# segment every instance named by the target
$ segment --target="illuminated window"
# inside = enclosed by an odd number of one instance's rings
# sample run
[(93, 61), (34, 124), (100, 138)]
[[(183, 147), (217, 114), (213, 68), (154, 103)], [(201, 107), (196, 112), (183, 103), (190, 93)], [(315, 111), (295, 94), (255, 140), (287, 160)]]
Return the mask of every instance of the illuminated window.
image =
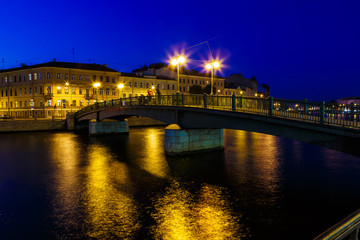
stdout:
[(106, 95), (110, 95), (110, 92), (108, 88), (106, 90)]
[(75, 95), (76, 93), (76, 87), (72, 87), (72, 94)]
[[(82, 95), (83, 93), (83, 89), (81, 88), (79, 88), (79, 95)], [(81, 106), (82, 106), (82, 105), (81, 104)]]
[(102, 95), (103, 95), (103, 88), (100, 88), (99, 90), (99, 94)]
[(51, 79), (51, 75), (50, 72), (47, 72), (46, 77), (47, 80)]
[(86, 75), (86, 81), (90, 81), (90, 76), (88, 75)]
[(37, 80), (37, 73), (34, 73), (34, 80)]
[(58, 80), (61, 79), (61, 74), (59, 73), (57, 73), (57, 78)]
[(29, 74), (29, 81), (33, 80), (32, 79), (32, 74)]
[(65, 94), (69, 94), (69, 87), (67, 86), (65, 87), (64, 88), (64, 92)]

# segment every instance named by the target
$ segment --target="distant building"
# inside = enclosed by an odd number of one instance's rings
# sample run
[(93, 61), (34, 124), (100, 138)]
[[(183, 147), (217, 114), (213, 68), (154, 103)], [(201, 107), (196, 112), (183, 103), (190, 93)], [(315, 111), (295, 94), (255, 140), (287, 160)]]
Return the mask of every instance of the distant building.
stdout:
[[(195, 85), (199, 85), (203, 88), (211, 84), (211, 77), (210, 73), (202, 73), (195, 70), (190, 70), (183, 68), (180, 69), (179, 80), (180, 92), (185, 94), (189, 93), (190, 86)], [(138, 76), (155, 76), (164, 79), (168, 79), (177, 80), (177, 71), (176, 67), (169, 66), (168, 64), (162, 63), (158, 63), (154, 64), (150, 64), (150, 66), (145, 66), (141, 68), (131, 71)], [(216, 89), (216, 94), (224, 95), (224, 83), (225, 79), (218, 76), (214, 75), (213, 82), (214, 86)]]
[(345, 98), (337, 99), (337, 103), (340, 104), (351, 105), (349, 104), (353, 103), (357, 105), (360, 105), (360, 97), (347, 97)]
[[(243, 96), (254, 97), (258, 92), (257, 85), (257, 81), (255, 77), (251, 78), (245, 78), (241, 73), (239, 74), (232, 74), (229, 76), (225, 78), (225, 93), (231, 92), (232, 90), (230, 89), (238, 89), (239, 94), (242, 90)], [(227, 95), (232, 95), (230, 94), (224, 94)]]
[[(51, 61), (51, 62), (28, 66), (24, 64), (17, 68), (0, 70), (0, 114), (9, 114), (16, 117), (27, 117), (35, 112), (37, 115), (42, 117), (51, 116), (55, 111), (65, 113), (78, 110), (97, 101), (101, 102), (124, 97), (146, 95), (151, 91), (156, 94), (155, 88), (158, 88), (162, 94), (171, 94), (176, 93), (177, 87), (177, 81), (170, 79), (164, 79), (148, 76), (137, 76), (134, 74), (121, 73), (104, 65), (62, 62)], [(118, 88), (119, 83), (123, 84), (123, 89)], [(100, 85), (95, 87), (95, 82)]]

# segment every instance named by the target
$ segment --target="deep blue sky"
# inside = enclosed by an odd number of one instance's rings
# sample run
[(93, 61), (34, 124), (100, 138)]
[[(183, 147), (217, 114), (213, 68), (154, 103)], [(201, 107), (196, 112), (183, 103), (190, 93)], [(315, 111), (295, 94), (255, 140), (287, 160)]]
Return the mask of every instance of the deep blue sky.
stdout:
[[(1, 58), (5, 58), (5, 68), (14, 67), (21, 63), (32, 64), (50, 61), (55, 57), (59, 61), (72, 61), (72, 48), (75, 48), (75, 61), (105, 64), (120, 71), (128, 72), (145, 64), (168, 60), (167, 56), (176, 50), (207, 41), (213, 53), (224, 59), (222, 76), (242, 72), (247, 78), (255, 75), (259, 83), (269, 84), (273, 97), (294, 99), (329, 100), (343, 97), (360, 96), (360, 1), (336, 0), (307, 0), (199, 1), (68, 1), (8, 1), (1, 1), (0, 54), (0, 63), (2, 68)], [(185, 52), (193, 59), (208, 58), (208, 49), (206, 43)]]

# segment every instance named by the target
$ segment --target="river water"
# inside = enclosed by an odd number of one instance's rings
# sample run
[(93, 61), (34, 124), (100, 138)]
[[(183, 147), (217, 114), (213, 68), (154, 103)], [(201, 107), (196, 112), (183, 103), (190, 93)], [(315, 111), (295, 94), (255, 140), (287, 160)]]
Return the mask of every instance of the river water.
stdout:
[(90, 137), (82, 133), (45, 132), (0, 134), (0, 239), (311, 239), (360, 207), (359, 177), (360, 173), (360, 159), (346, 154), (308, 144), (273, 136), (243, 131), (225, 130), (225, 150), (182, 157), (166, 157), (163, 150), (164, 128), (131, 128), (129, 135), (98, 137)]

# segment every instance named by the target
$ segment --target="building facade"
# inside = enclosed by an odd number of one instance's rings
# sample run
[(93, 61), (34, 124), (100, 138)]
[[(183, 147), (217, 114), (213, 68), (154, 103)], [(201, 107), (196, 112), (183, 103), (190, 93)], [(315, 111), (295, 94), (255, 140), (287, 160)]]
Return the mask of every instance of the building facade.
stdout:
[[(203, 73), (193, 70), (188, 70), (181, 67), (179, 77), (179, 87), (180, 93), (188, 94), (191, 86), (195, 85), (199, 85), (203, 88), (211, 84), (211, 75), (208, 73)], [(177, 71), (176, 67), (172, 67), (166, 64), (162, 63), (157, 63), (147, 66), (132, 71), (137, 76), (155, 76), (160, 78), (167, 79), (177, 80)], [(213, 79), (213, 83), (216, 90), (215, 89), (216, 94), (224, 95), (224, 81), (225, 79), (218, 76), (214, 75)]]
[[(0, 72), (0, 114), (4, 114), (16, 117), (27, 117), (35, 115), (42, 117), (64, 115), (70, 111), (76, 111), (86, 106), (99, 102), (126, 97), (146, 95), (151, 91), (155, 92), (154, 90), (157, 86), (163, 94), (176, 94), (177, 84), (175, 80), (152, 78), (138, 77), (134, 75), (130, 76), (119, 72), (104, 65), (96, 64), (88, 64), (61, 62), (54, 61), (46, 63), (28, 66), (24, 65), (22, 67), (2, 70)], [(122, 84), (122, 88), (119, 88), (120, 84)]]

